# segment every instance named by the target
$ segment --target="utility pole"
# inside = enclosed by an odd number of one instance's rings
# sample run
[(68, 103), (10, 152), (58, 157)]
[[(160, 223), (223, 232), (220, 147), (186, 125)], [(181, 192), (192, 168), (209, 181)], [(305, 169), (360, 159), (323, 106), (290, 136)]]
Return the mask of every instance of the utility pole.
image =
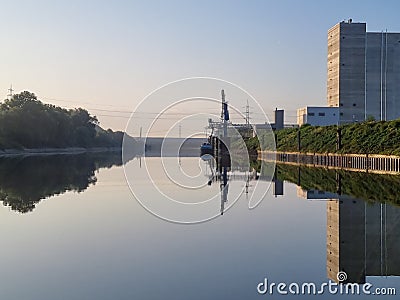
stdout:
[(301, 134), (300, 127), (299, 125), (297, 132), (297, 148), (298, 152), (301, 152)]
[(223, 136), (224, 138), (227, 137), (227, 122), (229, 119), (228, 106), (225, 100), (225, 95), (224, 90), (221, 90), (222, 104), (222, 108), (221, 117), (223, 124)]
[(7, 99), (11, 100), (12, 99), (14, 90), (13, 91), (12, 85), (11, 83), (9, 90), (8, 88), (8, 92), (9, 92), (7, 95)]
[(221, 90), (222, 103), (221, 120), (223, 124), (223, 134), (222, 141), (219, 141), (220, 147), (219, 145), (220, 150), (222, 148), (223, 150), (218, 158), (221, 177), (222, 183), (220, 184), (221, 196), (221, 205), (220, 212), (223, 216), (225, 202), (227, 202), (228, 191), (227, 162), (230, 166), (230, 162), (224, 161), (228, 158), (230, 161), (229, 152), (229, 145), (227, 128), (229, 119), (228, 105), (225, 99), (225, 95), (224, 90)]
[(337, 133), (336, 148), (337, 151), (341, 149), (342, 145), (341, 146), (342, 142), (342, 134), (341, 129), (338, 125), (337, 128)]
[(250, 125), (249, 124), (250, 113), (249, 108), (249, 104), (247, 99), (246, 110), (245, 112), (246, 116), (246, 126)]
[(247, 136), (249, 139), (250, 135), (250, 107), (248, 101), (247, 99), (247, 101), (245, 113), (246, 124)]
[(342, 177), (340, 173), (336, 172), (335, 176), (336, 178), (336, 191), (338, 195), (341, 195), (342, 193)]

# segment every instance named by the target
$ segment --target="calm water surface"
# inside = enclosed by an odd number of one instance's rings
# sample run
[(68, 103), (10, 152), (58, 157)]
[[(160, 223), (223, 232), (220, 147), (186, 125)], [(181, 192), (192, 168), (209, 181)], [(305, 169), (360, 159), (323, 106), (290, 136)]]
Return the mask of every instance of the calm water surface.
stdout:
[[(377, 182), (376, 178), (360, 177), (360, 182), (346, 174), (316, 173), (310, 169), (278, 168), (278, 179), (261, 204), (254, 210), (248, 210), (246, 195), (242, 195), (234, 206), (218, 218), (201, 224), (181, 225), (164, 221), (147, 212), (133, 197), (125, 181), (121, 160), (118, 155), (78, 155), (0, 159), (0, 195), (3, 202), (0, 212), (1, 259), (0, 299), (242, 299), (255, 299), (289, 297), (276, 295), (258, 295), (256, 287), (265, 277), (274, 282), (314, 282), (318, 284), (328, 281), (336, 269), (345, 269), (352, 283), (366, 281), (378, 286), (396, 287), (400, 293), (400, 279), (395, 276), (386, 277), (381, 275), (399, 275), (400, 264), (396, 254), (400, 249), (400, 211), (394, 204), (400, 194), (396, 194), (396, 177), (384, 178), (381, 189), (390, 184), (388, 194), (381, 196), (392, 201), (384, 204), (358, 199), (363, 193), (363, 184), (368, 181)], [(184, 165), (195, 170), (199, 164), (199, 158), (181, 158)], [(136, 168), (139, 175), (145, 170), (137, 158), (127, 162)], [(326, 293), (317, 297), (324, 299), (336, 299), (347, 296), (330, 295)], [(151, 183), (144, 180), (139, 182), (143, 191), (149, 188)], [(243, 182), (230, 183), (232, 190), (243, 187)], [(217, 185), (211, 185), (204, 193), (220, 190)], [(150, 192), (148, 196), (160, 201), (160, 195)], [(172, 183), (162, 182), (170, 191), (174, 189)], [(380, 299), (396, 299), (396, 296), (376, 297)], [(192, 193), (189, 189), (183, 197), (190, 198)], [(311, 296), (294, 296), (299, 299), (309, 299)], [(376, 196), (365, 187), (367, 195)], [(157, 162), (158, 158), (149, 158), (149, 162)], [(282, 187), (279, 180), (286, 180)]]

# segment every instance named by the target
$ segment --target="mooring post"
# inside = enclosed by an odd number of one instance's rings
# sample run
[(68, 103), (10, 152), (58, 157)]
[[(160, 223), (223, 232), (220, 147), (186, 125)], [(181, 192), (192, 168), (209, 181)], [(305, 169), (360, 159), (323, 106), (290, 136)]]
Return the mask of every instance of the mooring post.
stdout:
[(336, 172), (336, 191), (338, 195), (341, 195), (342, 189), (341, 174), (338, 172)]
[(298, 145), (297, 143), (298, 152), (302, 151), (301, 150), (301, 138), (300, 131), (300, 127), (298, 127), (297, 136), (297, 141)]
[(341, 144), (341, 137), (342, 139), (341, 133), (341, 129), (338, 125), (337, 127), (337, 137), (336, 146), (336, 150), (340, 150), (342, 145)]

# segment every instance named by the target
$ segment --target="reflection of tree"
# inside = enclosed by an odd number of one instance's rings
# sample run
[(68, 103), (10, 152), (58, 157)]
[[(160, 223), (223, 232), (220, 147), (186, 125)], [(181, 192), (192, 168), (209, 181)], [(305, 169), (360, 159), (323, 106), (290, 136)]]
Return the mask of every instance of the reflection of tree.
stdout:
[(338, 175), (340, 175), (340, 193), (368, 201), (377, 202), (388, 202), (400, 206), (400, 200), (398, 196), (400, 193), (400, 176), (367, 173), (361, 172), (352, 172), (340, 170), (333, 170), (322, 168), (316, 168), (301, 166), (302, 167), (283, 164), (277, 164), (277, 177), (281, 180), (292, 182), (300, 185), (303, 189), (308, 190), (315, 189), (328, 192), (336, 193), (338, 190)]
[(3, 205), (12, 207), (10, 209), (23, 213), (32, 211), (37, 203), (48, 197), (70, 191), (82, 192), (89, 186), (96, 183), (97, 179), (95, 175), (95, 171), (101, 168), (109, 168), (115, 165), (122, 165), (121, 152), (108, 152), (106, 153), (90, 153), (74, 155), (24, 156), (26, 157), (0, 158), (0, 201), (3, 201)]

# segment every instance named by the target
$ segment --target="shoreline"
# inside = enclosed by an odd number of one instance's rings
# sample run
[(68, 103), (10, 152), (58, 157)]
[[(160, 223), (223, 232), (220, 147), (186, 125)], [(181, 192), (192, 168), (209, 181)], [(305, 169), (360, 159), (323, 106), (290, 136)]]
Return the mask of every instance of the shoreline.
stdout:
[(88, 148), (78, 147), (68, 147), (66, 148), (36, 148), (14, 149), (4, 149), (0, 150), (0, 157), (23, 156), (32, 156), (53, 155), (69, 155), (87, 153), (111, 152), (122, 151), (122, 147), (92, 147)]
[(259, 151), (259, 158), (268, 161), (274, 161), (278, 163), (309, 166), (316, 167), (322, 167), (330, 169), (342, 169), (351, 171), (376, 173), (383, 174), (391, 174), (400, 175), (400, 156), (373, 154), (347, 154), (325, 153), (301, 153), (303, 152)]

